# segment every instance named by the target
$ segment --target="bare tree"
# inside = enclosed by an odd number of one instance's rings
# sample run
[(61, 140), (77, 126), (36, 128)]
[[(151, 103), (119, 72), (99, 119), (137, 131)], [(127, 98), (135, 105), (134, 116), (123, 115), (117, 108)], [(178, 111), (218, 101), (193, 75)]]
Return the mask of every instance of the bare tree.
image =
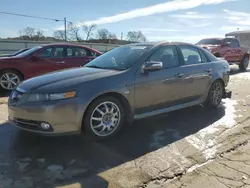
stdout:
[(20, 31), (20, 33), (22, 36), (26, 36), (30, 38), (30, 39), (33, 38), (34, 34), (35, 36), (35, 28), (27, 27), (23, 29)]
[(129, 31), (127, 35), (127, 39), (132, 42), (146, 42), (147, 40), (146, 38), (141, 31)]
[(109, 36), (110, 32), (106, 29), (99, 29), (97, 32), (97, 38), (102, 40), (109, 39)]
[(58, 30), (54, 32), (53, 35), (55, 39), (60, 40), (65, 40), (65, 36), (64, 33), (65, 35), (64, 30)]
[(79, 33), (80, 29), (79, 27), (75, 26), (70, 26), (68, 33), (69, 36), (71, 40), (80, 42), (81, 40), (82, 42), (82, 39)]
[(116, 34), (110, 33), (109, 34), (108, 38), (111, 39), (117, 39), (117, 38)]
[(93, 35), (93, 31), (95, 30), (97, 26), (94, 24), (90, 24), (92, 25), (82, 25), (82, 28), (86, 35), (85, 41), (86, 40), (87, 42), (92, 35)]
[(24, 39), (25, 40), (35, 40), (37, 41), (41, 39), (42, 38), (44, 38), (43, 33), (43, 31), (39, 29), (35, 30), (37, 29), (31, 27), (27, 27), (19, 31), (20, 38)]
[(39, 29), (37, 29), (35, 35), (32, 37), (37, 41), (38, 41), (42, 39), (43, 37), (44, 39), (43, 31)]

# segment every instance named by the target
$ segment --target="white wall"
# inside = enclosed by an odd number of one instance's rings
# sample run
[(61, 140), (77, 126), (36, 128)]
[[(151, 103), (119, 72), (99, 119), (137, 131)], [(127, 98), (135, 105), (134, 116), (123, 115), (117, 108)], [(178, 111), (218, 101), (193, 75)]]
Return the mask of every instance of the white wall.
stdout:
[[(33, 47), (38, 45), (45, 44), (56, 43), (54, 42), (46, 42), (48, 41), (41, 42), (27, 41), (9, 40), (0, 40), (0, 54), (9, 54), (14, 52), (20, 49), (29, 47)], [(92, 43), (78, 43), (76, 44), (81, 44), (99, 50), (97, 51), (105, 52), (110, 50), (114, 48), (119, 46), (120, 45), (110, 44)]]

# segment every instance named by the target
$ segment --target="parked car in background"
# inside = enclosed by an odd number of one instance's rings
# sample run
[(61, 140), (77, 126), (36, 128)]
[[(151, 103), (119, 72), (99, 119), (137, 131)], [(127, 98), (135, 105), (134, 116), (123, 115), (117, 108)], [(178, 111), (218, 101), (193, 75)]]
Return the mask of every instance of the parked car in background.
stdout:
[(0, 58), (6, 57), (10, 57), (15, 56), (30, 49), (31, 48), (24, 48), (22, 49), (21, 49), (11, 54), (5, 55), (0, 55)]
[(231, 64), (236, 64), (239, 66), (240, 70), (245, 71), (247, 68), (249, 64), (249, 53), (247, 49), (240, 46), (240, 45), (239, 41), (235, 38), (210, 38), (208, 39), (203, 39), (197, 43), (197, 45), (206, 49), (216, 56), (217, 57), (221, 57), (228, 61), (230, 65)]
[(107, 138), (114, 135), (125, 125), (132, 122), (133, 119), (139, 119), (195, 105), (204, 104), (211, 107), (216, 107), (220, 105), (222, 98), (228, 97), (232, 94), (225, 89), (229, 81), (229, 76), (230, 68), (226, 60), (219, 60), (205, 49), (185, 43), (162, 43), (142, 43), (125, 45), (112, 50), (100, 56), (81, 68), (62, 71), (41, 76), (27, 80), (20, 84), (10, 95), (8, 104), (9, 108), (9, 117), (11, 124), (21, 129), (47, 135), (59, 134), (76, 132), (78, 133), (85, 132), (92, 137), (98, 139)]
[(48, 45), (36, 46), (26, 51), (14, 56), (10, 57), (0, 58), (0, 85), (3, 89), (7, 90), (11, 90), (17, 86), (21, 81), (50, 72), (57, 71), (57, 70), (66, 69), (74, 67), (80, 67), (86, 64), (103, 53), (85, 46), (80, 45), (66, 44), (50, 44)]

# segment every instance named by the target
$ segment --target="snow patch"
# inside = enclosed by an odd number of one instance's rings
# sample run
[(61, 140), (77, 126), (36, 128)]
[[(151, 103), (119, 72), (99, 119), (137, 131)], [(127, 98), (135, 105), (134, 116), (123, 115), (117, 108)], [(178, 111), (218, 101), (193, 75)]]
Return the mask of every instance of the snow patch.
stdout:
[(230, 76), (233, 78), (242, 79), (246, 79), (250, 80), (250, 72), (246, 72), (242, 73)]
[(214, 134), (221, 129), (228, 129), (233, 127), (236, 123), (235, 118), (237, 117), (236, 115), (236, 111), (235, 106), (237, 103), (237, 101), (229, 99), (225, 99), (224, 101), (223, 99), (223, 106), (225, 109), (225, 115), (220, 119), (209, 126), (199, 131), (197, 134), (186, 137), (186, 140), (197, 149), (203, 152), (203, 154), (206, 159), (206, 160), (210, 159), (214, 157), (217, 151), (217, 147), (215, 138)]

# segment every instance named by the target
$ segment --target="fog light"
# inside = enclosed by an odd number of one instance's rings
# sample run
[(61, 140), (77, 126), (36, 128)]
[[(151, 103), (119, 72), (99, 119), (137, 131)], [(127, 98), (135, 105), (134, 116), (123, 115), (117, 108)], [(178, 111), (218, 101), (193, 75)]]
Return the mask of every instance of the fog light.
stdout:
[(46, 123), (41, 123), (41, 128), (46, 130), (50, 129), (50, 124)]

